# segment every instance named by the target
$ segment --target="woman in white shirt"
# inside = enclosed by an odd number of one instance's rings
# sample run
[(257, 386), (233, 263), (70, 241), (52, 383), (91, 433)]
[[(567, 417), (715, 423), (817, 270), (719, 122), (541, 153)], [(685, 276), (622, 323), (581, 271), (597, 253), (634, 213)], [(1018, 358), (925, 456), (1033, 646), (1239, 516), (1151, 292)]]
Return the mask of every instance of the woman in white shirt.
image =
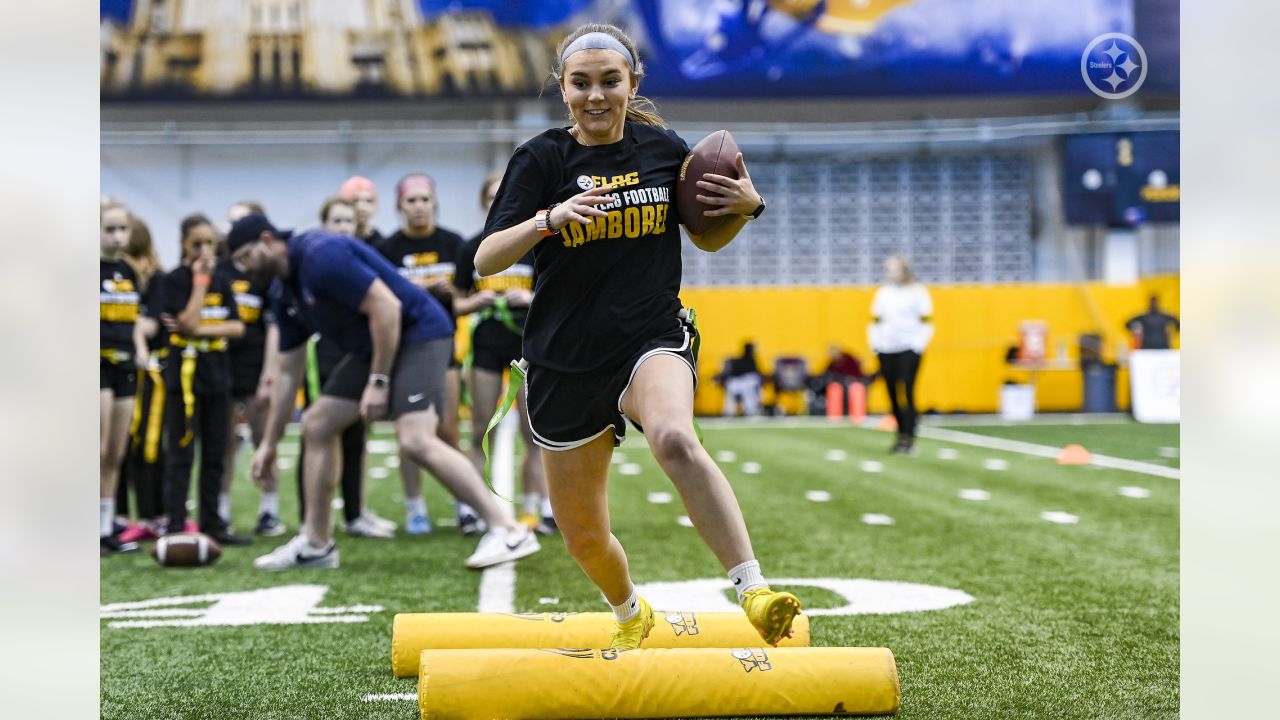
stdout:
[(877, 353), (898, 428), (898, 438), (891, 452), (913, 454), (917, 415), (914, 396), (914, 387), (923, 352), (933, 335), (931, 299), (926, 287), (914, 281), (908, 263), (901, 256), (891, 256), (885, 262), (886, 283), (876, 290), (871, 313), (873, 320), (868, 332), (871, 347)]

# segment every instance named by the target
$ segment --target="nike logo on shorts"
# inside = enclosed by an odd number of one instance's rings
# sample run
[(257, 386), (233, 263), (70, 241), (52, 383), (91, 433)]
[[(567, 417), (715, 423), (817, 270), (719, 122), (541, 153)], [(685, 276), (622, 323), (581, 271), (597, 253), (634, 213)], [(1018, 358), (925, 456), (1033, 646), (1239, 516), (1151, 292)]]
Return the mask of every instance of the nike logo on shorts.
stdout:
[(425, 393), (418, 393), (407, 397), (409, 403), (416, 403), (421, 401), (425, 397)]

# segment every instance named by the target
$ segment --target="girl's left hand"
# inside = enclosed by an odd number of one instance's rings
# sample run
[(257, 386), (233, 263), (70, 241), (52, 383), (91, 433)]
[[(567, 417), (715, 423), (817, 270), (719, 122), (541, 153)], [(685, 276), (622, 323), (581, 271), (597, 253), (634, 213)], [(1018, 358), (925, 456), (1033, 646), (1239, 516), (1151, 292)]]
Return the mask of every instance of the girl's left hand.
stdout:
[(740, 151), (736, 157), (736, 164), (740, 177), (736, 179), (727, 176), (710, 173), (705, 173), (702, 180), (697, 182), (697, 187), (717, 194), (705, 195), (699, 194), (696, 199), (707, 205), (720, 206), (716, 209), (704, 211), (705, 216), (711, 217), (735, 214), (748, 215), (758, 208), (762, 198), (756, 191), (746, 168), (743, 155)]

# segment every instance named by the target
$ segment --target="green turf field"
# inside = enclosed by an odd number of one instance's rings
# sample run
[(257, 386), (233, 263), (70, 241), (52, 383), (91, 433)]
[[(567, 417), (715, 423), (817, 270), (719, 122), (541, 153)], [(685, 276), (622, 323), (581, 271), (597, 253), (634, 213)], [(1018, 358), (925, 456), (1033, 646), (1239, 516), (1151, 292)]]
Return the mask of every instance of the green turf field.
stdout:
[[(918, 457), (887, 456), (888, 435), (872, 430), (802, 424), (794, 426), (709, 426), (705, 442), (714, 455), (730, 452), (737, 457), (722, 463), (741, 500), (765, 574), (777, 578), (862, 579), (919, 583), (962, 591), (974, 599), (967, 604), (921, 612), (813, 617), (814, 645), (888, 646), (896, 654), (902, 685), (902, 718), (1177, 718), (1179, 705), (1178, 480), (1110, 469), (1059, 465), (1050, 460), (925, 439)], [(415, 693), (416, 682), (391, 677), (389, 647), (392, 615), (402, 611), (468, 611), (477, 608), (480, 575), (461, 566), (475, 542), (439, 526), (432, 536), (386, 540), (339, 537), (342, 568), (269, 574), (251, 569), (252, 559), (288, 538), (259, 540), (249, 549), (230, 549), (215, 567), (193, 570), (161, 569), (145, 554), (104, 558), (100, 566), (103, 604), (310, 585), (318, 608), (341, 608), (364, 622), (233, 626), (121, 628), (101, 620), (101, 706), (103, 718), (402, 718), (417, 718), (417, 704), (407, 700), (363, 701), (365, 695)], [(647, 494), (672, 490), (643, 445), (633, 437), (620, 449), (610, 487), (615, 532), (627, 548), (637, 583), (724, 577), (693, 529), (679, 525), (680, 504), (651, 504)], [(539, 554), (517, 564), (516, 610), (605, 611), (597, 592), (553, 537)], [(1025, 428), (1035, 436), (1010, 434), (1008, 428), (962, 428), (1053, 445), (1079, 442), (1097, 451), (1123, 455), (1122, 447), (1138, 448), (1177, 447), (1177, 430), (1157, 436), (1135, 424)], [(369, 479), (370, 504), (385, 517), (403, 520), (397, 470)], [(250, 528), (258, 494), (246, 479), (235, 491), (237, 527)], [(792, 589), (813, 608), (847, 605), (837, 593), (796, 584)], [(436, 520), (451, 518), (452, 508), (439, 486), (428, 480), (430, 512)], [(297, 527), (291, 469), (282, 474), (284, 518)], [(1045, 511), (1076, 516), (1074, 525), (1046, 521)], [(192, 619), (216, 597), (182, 607)], [(866, 524), (864, 514), (892, 517), (890, 525)], [(369, 468), (384, 468), (388, 454), (372, 454)], [(989, 493), (985, 500), (960, 498), (961, 490)], [(826, 491), (828, 502), (806, 500), (809, 491)]]

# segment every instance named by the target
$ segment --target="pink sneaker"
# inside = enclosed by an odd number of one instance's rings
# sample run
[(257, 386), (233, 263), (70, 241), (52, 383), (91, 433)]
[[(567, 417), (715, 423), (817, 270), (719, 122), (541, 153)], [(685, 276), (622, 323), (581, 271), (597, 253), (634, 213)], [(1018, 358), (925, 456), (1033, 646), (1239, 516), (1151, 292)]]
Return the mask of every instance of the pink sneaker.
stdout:
[(155, 540), (159, 537), (152, 528), (144, 522), (130, 524), (117, 538), (123, 543)]
[(186, 533), (198, 533), (199, 529), (197, 523), (189, 518), (185, 521), (183, 531)]

